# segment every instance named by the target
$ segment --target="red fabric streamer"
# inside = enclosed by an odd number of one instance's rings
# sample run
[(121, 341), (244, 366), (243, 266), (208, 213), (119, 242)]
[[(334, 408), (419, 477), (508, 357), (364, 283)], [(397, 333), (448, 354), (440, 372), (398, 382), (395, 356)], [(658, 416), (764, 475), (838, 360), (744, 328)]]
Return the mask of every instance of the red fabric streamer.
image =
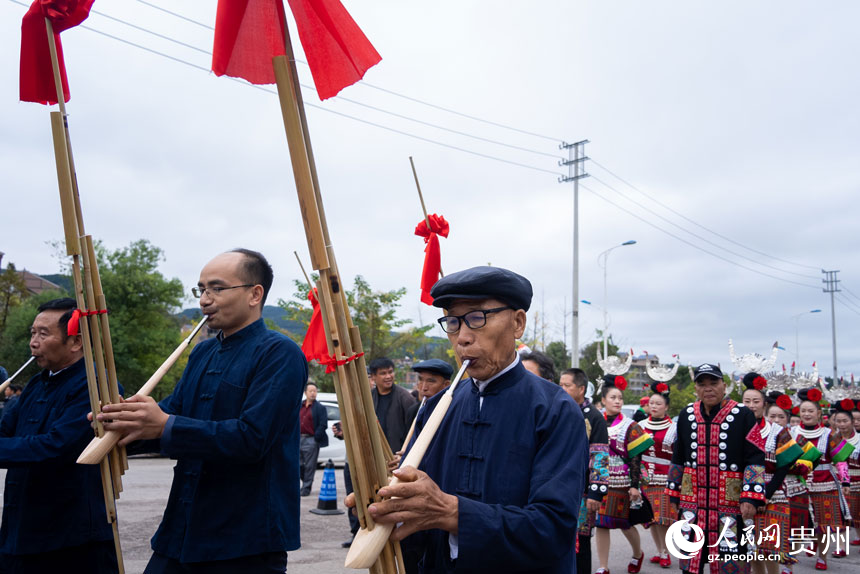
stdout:
[(25, 15), (22, 22), (19, 89), (20, 100), (50, 105), (58, 103), (45, 20), (48, 17), (52, 23), (63, 92), (65, 102), (69, 101), (70, 95), (66, 73), (60, 36), (60, 32), (78, 25), (87, 18), (94, 0), (35, 0)]
[[(290, 0), (290, 6), (296, 21), (299, 35), (315, 84), (320, 100), (327, 99), (361, 79), (366, 71), (382, 59), (354, 21), (339, 0)], [(275, 81), (271, 58), (285, 54), (285, 17), (281, 0), (219, 0), (217, 12), (212, 67), (214, 74), (243, 78), (254, 84), (271, 84)]]
[(79, 335), (79, 326), (81, 317), (92, 316), (103, 314), (107, 314), (108, 310), (106, 309), (90, 311), (83, 311), (79, 309), (75, 309), (72, 314), (67, 325), (67, 335), (71, 337)]
[(430, 293), (433, 286), (438, 281), (441, 269), (441, 255), (438, 235), (448, 238), (449, 230), (449, 225), (442, 215), (431, 214), (427, 218), (431, 224), (428, 230), (427, 220), (422, 220), (415, 228), (415, 235), (425, 238), (425, 257), (420, 284), (421, 294), (420, 299), (424, 304), (433, 305), (433, 299)]
[(304, 354), (309, 362), (315, 360), (322, 365), (327, 365), (326, 373), (334, 371), (333, 363), (334, 359), (329, 356), (322, 318), (320, 306), (317, 296), (317, 291), (315, 287), (309, 292), (308, 297), (312, 306), (312, 313), (307, 332), (301, 347)]

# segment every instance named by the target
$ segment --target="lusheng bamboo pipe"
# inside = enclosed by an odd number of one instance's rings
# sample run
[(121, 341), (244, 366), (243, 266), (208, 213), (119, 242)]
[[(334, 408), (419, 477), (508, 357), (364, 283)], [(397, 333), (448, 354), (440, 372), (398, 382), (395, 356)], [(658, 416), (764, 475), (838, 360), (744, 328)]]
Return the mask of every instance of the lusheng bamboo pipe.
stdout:
[(35, 360), (36, 356), (31, 356), (25, 364), (21, 366), (18, 370), (1, 384), (0, 385), (0, 393), (2, 393), (12, 382), (21, 372)]
[[(162, 364), (135, 395), (144, 397), (149, 395), (158, 383), (190, 344), (193, 339), (209, 318), (204, 314), (203, 318), (189, 335)], [(118, 431), (106, 431), (103, 436), (94, 438), (84, 450), (76, 461), (80, 464), (98, 464), (118, 442), (121, 436)]]
[[(462, 366), (448, 389), (439, 401), (412, 447), (400, 467), (410, 466), (418, 468), (453, 399), (453, 393), (465, 373), (470, 361), (465, 359)], [(368, 568), (377, 560), (393, 529), (393, 524), (377, 524), (373, 530), (360, 529), (353, 541), (345, 561), (345, 567), (355, 569), (363, 569)], [(390, 486), (399, 483), (398, 477), (393, 477), (389, 483)]]

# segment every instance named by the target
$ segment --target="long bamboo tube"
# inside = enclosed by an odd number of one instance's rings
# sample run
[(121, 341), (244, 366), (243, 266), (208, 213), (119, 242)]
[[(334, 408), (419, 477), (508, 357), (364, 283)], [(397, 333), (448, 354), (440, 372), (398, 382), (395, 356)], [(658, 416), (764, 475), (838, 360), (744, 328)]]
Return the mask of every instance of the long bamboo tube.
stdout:
[[(409, 156), (409, 159), (414, 178), (422, 210), (424, 216), (428, 231), (430, 230), (430, 222), (427, 210), (425, 204), (422, 191), (420, 185), (415, 166), (412, 156)], [(441, 277), (444, 277), (444, 273), (440, 267), (439, 273)]]
[[(149, 395), (155, 387), (188, 347), (193, 339), (209, 318), (205, 315), (193, 330), (179, 345), (147, 381), (135, 395), (144, 397)], [(84, 450), (76, 461), (80, 464), (97, 464), (102, 461), (122, 436), (116, 431), (106, 431), (103, 436), (94, 438)]]
[(0, 393), (2, 393), (13, 381), (19, 374), (23, 371), (35, 360), (35, 356), (31, 356), (16, 372), (5, 380), (0, 386)]
[[(465, 360), (449, 388), (441, 398), (429, 418), (414, 444), (403, 461), (401, 467), (410, 466), (418, 468), (453, 399), (453, 393), (466, 371), (470, 361)], [(390, 535), (394, 525), (386, 524), (378, 524), (373, 530), (360, 530), (354, 539), (344, 563), (347, 568), (360, 569), (368, 568), (375, 561)], [(388, 485), (395, 485), (399, 483), (398, 477), (393, 477)]]

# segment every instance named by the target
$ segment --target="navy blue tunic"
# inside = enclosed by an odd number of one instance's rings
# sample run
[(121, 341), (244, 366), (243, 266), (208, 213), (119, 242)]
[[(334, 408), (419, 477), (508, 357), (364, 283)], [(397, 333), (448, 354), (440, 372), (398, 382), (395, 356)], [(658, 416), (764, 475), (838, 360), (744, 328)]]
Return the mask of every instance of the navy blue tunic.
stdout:
[(0, 553), (16, 555), (48, 552), (91, 542), (112, 540), (112, 531), (106, 516), (99, 466), (77, 465), (75, 460), (95, 435), (86, 417), (90, 407), (84, 359), (50, 377), (47, 370), (31, 378), (18, 401), (5, 412), (0, 425), (0, 466), (7, 468), (2, 521), (0, 528)]
[[(412, 535), (406, 543), (424, 550), (423, 572), (494, 572), (575, 573), (574, 545), (580, 502), (585, 486), (589, 448), (581, 408), (559, 387), (529, 372), (518, 362), (513, 368), (488, 384), (482, 393), (471, 379), (463, 380), (455, 391), (452, 404), (420, 467), (446, 492), (459, 498), (458, 556), (455, 562), (450, 559), (449, 534), (438, 529)], [(416, 437), (443, 393), (428, 400), (416, 424)]]
[(178, 460), (166, 510), (162, 522), (152, 540), (152, 550), (182, 562), (224, 560), (263, 553), (298, 549), (299, 545), (299, 410), (308, 373), (306, 359), (297, 345), (282, 334), (268, 330), (261, 319), (228, 337), (209, 339), (198, 344), (191, 353), (185, 370), (172, 395), (160, 402), (161, 408), (171, 416), (159, 442), (162, 453)]

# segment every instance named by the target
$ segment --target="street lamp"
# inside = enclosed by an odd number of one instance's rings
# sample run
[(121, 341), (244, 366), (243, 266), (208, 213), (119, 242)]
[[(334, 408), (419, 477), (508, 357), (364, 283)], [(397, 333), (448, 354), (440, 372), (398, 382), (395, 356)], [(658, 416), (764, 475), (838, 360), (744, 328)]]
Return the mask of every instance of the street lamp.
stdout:
[(633, 245), (638, 242), (635, 240), (628, 240), (619, 245), (614, 246), (602, 252), (598, 256), (598, 263), (600, 266), (600, 259), (603, 258), (604, 284), (604, 295), (603, 306), (604, 322), (603, 343), (604, 349), (603, 356), (605, 360), (608, 353), (608, 341), (607, 337), (608, 325), (607, 301), (608, 297), (607, 292), (607, 278), (608, 256), (611, 251), (623, 246)]
[(801, 363), (799, 353), (799, 319), (807, 314), (820, 313), (822, 309), (815, 309), (795, 315), (791, 317), (795, 322), (795, 337), (796, 341), (795, 352), (795, 359), (799, 369), (801, 367)]

